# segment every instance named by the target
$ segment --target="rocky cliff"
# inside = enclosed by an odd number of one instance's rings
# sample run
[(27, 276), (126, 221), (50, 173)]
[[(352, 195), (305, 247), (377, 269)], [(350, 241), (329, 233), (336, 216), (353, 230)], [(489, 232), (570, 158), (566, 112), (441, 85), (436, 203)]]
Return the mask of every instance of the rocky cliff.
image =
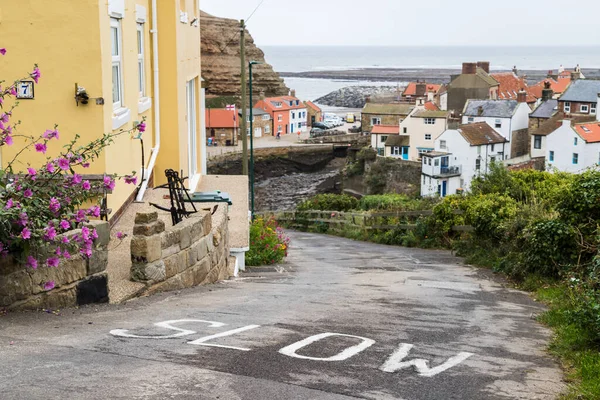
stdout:
[[(207, 94), (212, 95), (225, 96), (240, 95), (240, 54), (239, 21), (215, 17), (202, 11), (200, 20), (202, 40), (202, 77), (206, 80)], [(289, 90), (281, 78), (265, 60), (263, 51), (256, 46), (250, 34), (246, 29), (246, 59), (264, 63), (253, 66), (253, 86), (257, 99), (259, 91), (264, 91), (267, 96), (287, 95)]]

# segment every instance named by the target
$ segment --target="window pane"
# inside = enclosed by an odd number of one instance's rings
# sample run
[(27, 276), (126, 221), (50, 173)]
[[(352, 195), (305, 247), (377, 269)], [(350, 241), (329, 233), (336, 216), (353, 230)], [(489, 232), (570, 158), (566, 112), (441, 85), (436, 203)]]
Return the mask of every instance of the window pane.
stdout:
[(139, 89), (140, 93), (144, 94), (144, 65), (143, 61), (139, 61), (138, 63), (139, 75)]
[(112, 73), (113, 95), (113, 103), (116, 103), (120, 102), (121, 93), (120, 92), (120, 78), (119, 74), (120, 70), (118, 65), (113, 65), (112, 69)]
[(112, 45), (112, 55), (114, 56), (118, 56), (120, 52), (119, 45), (118, 28), (114, 27), (111, 27)]
[(142, 31), (140, 30), (139, 29), (137, 33), (138, 43), (138, 55), (142, 55), (143, 54), (142, 43)]

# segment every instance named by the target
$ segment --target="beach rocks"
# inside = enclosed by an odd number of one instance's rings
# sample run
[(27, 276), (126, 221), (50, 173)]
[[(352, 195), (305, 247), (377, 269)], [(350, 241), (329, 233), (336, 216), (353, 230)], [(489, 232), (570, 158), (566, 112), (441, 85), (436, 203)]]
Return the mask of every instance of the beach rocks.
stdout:
[(366, 98), (370, 96), (372, 100), (392, 100), (398, 93), (398, 88), (394, 86), (352, 86), (340, 89), (318, 99), (315, 102), (323, 105), (335, 107), (358, 108), (363, 108), (366, 102)]

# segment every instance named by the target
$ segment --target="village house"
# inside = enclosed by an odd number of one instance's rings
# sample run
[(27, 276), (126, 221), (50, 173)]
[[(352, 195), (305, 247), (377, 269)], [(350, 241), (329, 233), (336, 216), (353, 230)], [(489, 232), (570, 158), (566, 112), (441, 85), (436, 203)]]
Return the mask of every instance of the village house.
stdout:
[(323, 117), (321, 108), (320, 108), (310, 101), (303, 102), (306, 106), (307, 112), (307, 126), (312, 127), (313, 123), (317, 122), (321, 122)]
[(529, 152), (530, 139), (528, 132), (530, 107), (526, 104), (526, 93), (520, 90), (518, 100), (468, 100), (463, 111), (462, 123), (465, 124), (477, 122), (486, 122), (498, 132), (507, 139), (509, 143), (504, 152), (501, 159), (507, 159), (524, 155)]
[(404, 160), (408, 160), (409, 158), (410, 138), (405, 135), (392, 135), (387, 138), (384, 144), (385, 148), (384, 156), (387, 157), (403, 159)]
[(375, 149), (380, 156), (384, 156), (385, 152), (385, 144), (389, 137), (393, 135), (399, 135), (399, 125), (375, 125), (372, 129), (370, 137), (371, 141), (371, 148)]
[(278, 134), (284, 134), (302, 132), (307, 132), (307, 117), (308, 113), (306, 105), (296, 97), (295, 90), (291, 90), (290, 95), (285, 96), (265, 98), (263, 95), (253, 108), (261, 109), (269, 114), (273, 123), (273, 131), (274, 135)]
[[(194, 189), (206, 171), (204, 114), (204, 91), (201, 76), (200, 26), (186, 22), (199, 18), (198, 2), (194, 0), (169, 1), (123, 0), (71, 1), (68, 11), (45, 0), (34, 0), (26, 2), (10, 1), (2, 3), (1, 43), (10, 51), (2, 62), (2, 78), (19, 78), (38, 62), (43, 77), (37, 86), (31, 79), (24, 83), (30, 90), (22, 92), (19, 113), (23, 118), (19, 130), (30, 133), (42, 132), (58, 123), (61, 139), (65, 144), (79, 134), (81, 144), (102, 138), (103, 134), (131, 129), (145, 119), (146, 129), (142, 136), (143, 142), (131, 135), (121, 135), (101, 153), (88, 170), (80, 171), (90, 174), (129, 174), (135, 170), (142, 184), (140, 188), (118, 181), (114, 190), (108, 197), (108, 206), (114, 211), (108, 216), (114, 221), (134, 198), (142, 199), (151, 177), (156, 185), (166, 183), (164, 171), (170, 169), (183, 172), (184, 176), (189, 176), (189, 186)], [(33, 165), (41, 165), (47, 156), (54, 157), (60, 146), (49, 146), (48, 155), (27, 151), (20, 156)], [(2, 167), (14, 157), (21, 146), (17, 137), (14, 146), (2, 146)]]
[(456, 129), (446, 130), (435, 142), (435, 151), (422, 155), (421, 196), (430, 196), (439, 195), (443, 197), (449, 194), (455, 194), (459, 188), (467, 192), (474, 177), (489, 172), (490, 164), (502, 160), (508, 145), (506, 138), (484, 121), (460, 126)]
[[(494, 78), (489, 75), (490, 69), (490, 62), (480, 62), (476, 63), (466, 62), (462, 66), (462, 74), (451, 77), (451, 81), (447, 88), (447, 104), (446, 109), (457, 114), (461, 112), (469, 99), (498, 99), (499, 84)], [(443, 111), (445, 107), (441, 107)]]
[(526, 102), (532, 109), (537, 104), (538, 98), (531, 93), (528, 86), (527, 81), (525, 76), (519, 76), (516, 67), (514, 67), (513, 71), (509, 72), (491, 73), (490, 76), (499, 83), (498, 94), (498, 99), (505, 100), (517, 100), (519, 91), (523, 90), (527, 93)]
[(417, 99), (426, 99), (426, 101), (434, 101), (436, 95), (441, 86), (440, 84), (435, 84), (416, 81), (418, 82), (410, 82), (402, 93), (400, 99), (402, 101), (410, 103), (415, 103)]
[(408, 157), (411, 160), (415, 160), (420, 159), (422, 153), (428, 152), (434, 150), (434, 142), (448, 127), (448, 122), (449, 112), (445, 111), (436, 111), (428, 110), (423, 106), (416, 106), (411, 112), (400, 124), (400, 134), (410, 136), (410, 149)]
[(375, 103), (367, 102), (361, 112), (361, 126), (363, 132), (371, 132), (375, 125), (391, 125), (398, 126), (398, 124), (408, 116), (415, 106), (407, 104), (393, 104)]
[(586, 80), (580, 79), (571, 83), (567, 90), (562, 95), (558, 100), (559, 111), (566, 113), (564, 114), (585, 115), (596, 115), (597, 111), (597, 107), (598, 97), (600, 93), (600, 80)]
[[(252, 108), (252, 121), (250, 116), (250, 109), (247, 109), (246, 113), (247, 123), (247, 135), (251, 134), (250, 133), (250, 122), (252, 122), (254, 133), (254, 138), (259, 138), (264, 136), (273, 134), (272, 122), (270, 114), (262, 109), (258, 108)], [(242, 111), (238, 109), (238, 117), (242, 119)]]
[(205, 110), (205, 115), (207, 134), (207, 143), (211, 145), (222, 146), (232, 146), (236, 145), (239, 139), (238, 131), (239, 127), (237, 112), (235, 109), (213, 109), (209, 108)]
[(541, 97), (539, 103), (529, 115), (529, 124), (530, 134), (537, 129), (544, 123), (558, 113), (558, 100), (554, 98), (553, 94), (554, 94), (550, 84), (546, 83), (541, 93)]
[(600, 120), (584, 123), (575, 123), (570, 119), (564, 119), (559, 127), (546, 136), (546, 142), (547, 150), (546, 161), (548, 168), (555, 169), (562, 171), (576, 173), (600, 164)]

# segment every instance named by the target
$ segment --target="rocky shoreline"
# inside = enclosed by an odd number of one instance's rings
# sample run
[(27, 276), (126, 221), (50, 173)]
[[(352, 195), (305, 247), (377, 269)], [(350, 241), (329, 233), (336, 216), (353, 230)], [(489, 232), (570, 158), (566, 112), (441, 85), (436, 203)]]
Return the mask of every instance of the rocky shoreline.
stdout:
[(317, 104), (334, 107), (355, 108), (363, 108), (366, 102), (366, 98), (369, 97), (375, 101), (386, 102), (384, 101), (389, 101), (398, 96), (398, 91), (404, 90), (404, 87), (388, 86), (350, 86), (337, 90), (315, 100)]

